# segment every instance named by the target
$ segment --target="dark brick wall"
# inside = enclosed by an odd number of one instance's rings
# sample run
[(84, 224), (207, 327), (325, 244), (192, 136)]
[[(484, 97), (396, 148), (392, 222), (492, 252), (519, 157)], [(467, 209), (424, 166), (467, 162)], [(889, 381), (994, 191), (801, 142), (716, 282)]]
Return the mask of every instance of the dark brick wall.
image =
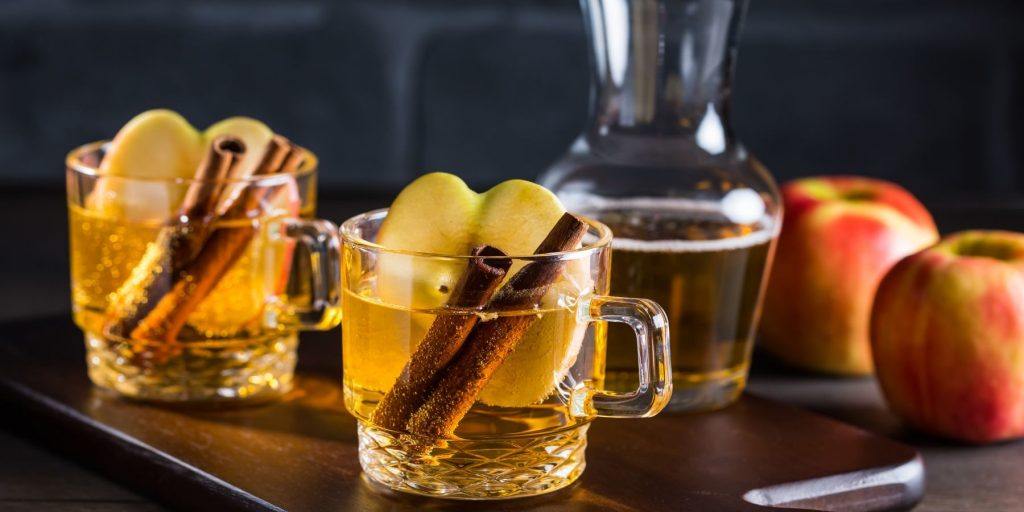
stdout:
[[(250, 114), (317, 151), (322, 161), (322, 182), (329, 188), (392, 190), (423, 170), (452, 169), (480, 187), (510, 177), (533, 177), (560, 154), (583, 125), (587, 101), (586, 49), (578, 7), (573, 0), (524, 1), (392, 0), (335, 1), (239, 0), (175, 2), (154, 1), (5, 0), (0, 7), (0, 183), (61, 186), (62, 156), (75, 144), (109, 136), (136, 111), (161, 106), (177, 109), (201, 126), (231, 114)], [(1010, 1), (810, 0), (753, 0), (740, 47), (734, 116), (739, 137), (782, 179), (818, 172), (854, 172), (890, 178), (930, 197), (1010, 197), (1024, 195), (1024, 7)]]

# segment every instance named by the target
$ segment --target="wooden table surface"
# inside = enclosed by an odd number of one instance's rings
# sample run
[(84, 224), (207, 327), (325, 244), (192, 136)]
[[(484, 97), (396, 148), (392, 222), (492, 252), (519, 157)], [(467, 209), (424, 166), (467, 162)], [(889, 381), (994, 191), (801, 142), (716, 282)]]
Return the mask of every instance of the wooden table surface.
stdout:
[[(778, 371), (770, 362), (757, 359), (750, 388), (761, 395), (807, 408), (917, 446), (924, 456), (927, 475), (925, 499), (916, 510), (928, 511), (997, 510), (1024, 510), (1024, 441), (983, 447), (961, 446), (908, 433), (886, 410), (873, 379), (834, 379)], [(10, 243), (0, 253), (0, 279), (6, 284), (0, 288), (0, 321), (68, 310), (66, 228), (63, 194), (59, 191), (7, 190), (0, 190), (0, 228)], [(11, 433), (8, 428), (19, 420), (0, 414), (0, 511), (150, 511), (163, 509), (150, 500), (101, 477), (85, 467), (62, 458)], [(973, 227), (1024, 230), (1024, 205), (971, 204), (929, 204), (944, 232)], [(379, 196), (329, 201), (321, 198), (321, 213), (336, 221), (351, 213), (385, 204)]]

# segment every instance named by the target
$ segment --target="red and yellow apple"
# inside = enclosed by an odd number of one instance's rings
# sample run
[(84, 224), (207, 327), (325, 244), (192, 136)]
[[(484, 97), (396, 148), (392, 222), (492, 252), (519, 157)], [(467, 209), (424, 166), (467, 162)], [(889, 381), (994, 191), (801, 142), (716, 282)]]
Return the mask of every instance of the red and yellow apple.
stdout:
[(947, 237), (937, 245), (901, 260), (883, 279), (874, 302), (871, 325), (872, 343), (877, 377), (891, 409), (915, 428), (940, 436), (980, 443), (1024, 436), (1024, 234), (998, 231), (969, 231)]
[(766, 296), (761, 327), (761, 342), (763, 347), (787, 363), (810, 370), (843, 375), (862, 375), (872, 373), (869, 333), (869, 320), (872, 301), (878, 284), (887, 270), (900, 259), (938, 241), (938, 234), (933, 219), (921, 203), (902, 187), (885, 181), (863, 177), (837, 176), (799, 179), (782, 188), (785, 217)]

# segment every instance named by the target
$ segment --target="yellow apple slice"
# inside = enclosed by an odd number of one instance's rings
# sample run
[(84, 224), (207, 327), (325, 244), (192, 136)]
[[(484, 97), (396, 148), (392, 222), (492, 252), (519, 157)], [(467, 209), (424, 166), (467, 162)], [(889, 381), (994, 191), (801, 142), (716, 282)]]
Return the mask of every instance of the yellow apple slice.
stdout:
[[(495, 406), (518, 407), (541, 401), (548, 396), (574, 363), (586, 331), (586, 325), (578, 322), (574, 311), (562, 308), (550, 310), (531, 326), (510, 356), (495, 372), (488, 384), (477, 397), (480, 402)], [(524, 255), (531, 254), (566, 210), (554, 194), (539, 185), (523, 180), (509, 180), (494, 187), (485, 193), (478, 229), (478, 240), (471, 245), (485, 244), (495, 246), (512, 255)], [(557, 308), (560, 296), (576, 298), (594, 288), (589, 276), (589, 260), (580, 259), (568, 262), (564, 276), (550, 288), (542, 301), (542, 309)], [(527, 262), (517, 261), (508, 274), (513, 275)], [(538, 221), (546, 226), (538, 229)]]
[(192, 177), (202, 156), (203, 138), (184, 118), (170, 110), (159, 109), (143, 112), (132, 119), (121, 129), (110, 144), (100, 166), (100, 172), (108, 177), (99, 181), (89, 200), (91, 207), (105, 214), (121, 218), (140, 221), (166, 218), (177, 208), (186, 190), (185, 185), (168, 183), (167, 179)]
[(197, 131), (181, 116), (175, 112), (163, 108), (144, 112), (134, 117), (120, 130), (111, 143), (101, 165), (101, 169), (107, 174), (137, 178), (188, 178), (194, 174), (202, 155), (203, 139)]
[(477, 230), (477, 219), (481, 206), (481, 196), (473, 191), (458, 177), (447, 173), (435, 172), (421, 176), (403, 189), (392, 204), (378, 234), (377, 243), (391, 249), (453, 255), (469, 254), (468, 249)]
[[(475, 234), (481, 198), (456, 176), (444, 173), (430, 173), (415, 180), (398, 195), (379, 231), (376, 243), (391, 249), (451, 255), (469, 254)], [(454, 259), (449, 261), (411, 257), (403, 254), (382, 254), (380, 266), (387, 271), (378, 273), (377, 296), (389, 303), (421, 310), (441, 307), (448, 302), (449, 294), (466, 264)]]
[(555, 195), (542, 186), (528, 181), (515, 179), (502, 182), (481, 195), (482, 200), (477, 214), (476, 233), (470, 245), (491, 245), (512, 256), (531, 255), (566, 210)]
[[(432, 173), (419, 178), (404, 189), (395, 200), (378, 234), (377, 242), (386, 248), (454, 255), (469, 254), (473, 246), (485, 244), (499, 248), (507, 254), (520, 256), (531, 254), (565, 211), (555, 195), (538, 185), (522, 180), (507, 181), (482, 194), (476, 194), (457, 177), (443, 173)], [(519, 407), (539, 402), (549, 396), (574, 362), (587, 326), (576, 321), (572, 310), (557, 307), (561, 296), (577, 297), (591, 290), (589, 260), (582, 259), (567, 265), (565, 275), (551, 287), (543, 302), (542, 310), (552, 307), (530, 329), (478, 397), (480, 401), (492, 405)], [(419, 311), (444, 306), (465, 265), (463, 260), (426, 260), (402, 254), (385, 254), (380, 258), (376, 294), (382, 302)], [(406, 361), (391, 357), (390, 368), (381, 368), (382, 375), (397, 375)], [(379, 345), (400, 347), (408, 351), (409, 339), (375, 340)], [(517, 262), (507, 275), (511, 276), (526, 263)]]
[[(476, 245), (491, 245), (510, 255), (530, 255), (565, 211), (556, 196), (541, 186), (524, 180), (508, 180), (481, 194), (474, 193), (458, 176), (436, 172), (420, 177), (405, 188), (394, 201), (378, 234), (377, 243), (391, 249), (449, 255), (467, 255)], [(450, 292), (464, 268), (464, 263), (457, 260), (446, 261), (428, 260), (400, 255), (384, 255), (389, 273), (378, 277), (383, 299), (418, 309), (440, 307), (447, 303)], [(519, 262), (509, 271), (509, 276), (523, 266), (524, 262)]]

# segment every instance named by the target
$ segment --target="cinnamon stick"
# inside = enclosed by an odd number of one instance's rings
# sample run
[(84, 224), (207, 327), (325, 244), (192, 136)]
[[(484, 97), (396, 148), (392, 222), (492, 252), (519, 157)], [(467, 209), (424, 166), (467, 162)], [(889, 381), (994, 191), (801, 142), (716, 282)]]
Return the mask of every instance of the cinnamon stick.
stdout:
[(105, 329), (110, 334), (121, 337), (128, 337), (135, 328), (155, 307), (158, 299), (168, 291), (184, 266), (197, 255), (207, 237), (213, 221), (217, 199), (224, 179), (234, 171), (240, 163), (246, 149), (241, 140), (233, 137), (218, 137), (213, 142), (193, 178), (178, 213), (172, 221), (159, 232), (157, 238), (148, 248), (128, 279), (120, 286), (107, 310), (107, 324)]
[[(288, 155), (293, 152), (293, 146), (287, 138), (279, 135), (273, 135), (271, 139), (267, 144), (260, 161), (249, 176), (238, 172), (231, 177), (246, 178), (253, 176), (271, 174), (278, 172)], [(224, 189), (218, 202), (219, 206), (217, 213), (220, 217), (228, 214), (228, 209), (239, 204), (239, 198), (249, 187), (249, 183), (232, 183)]]
[(373, 413), (373, 422), (380, 427), (396, 431), (403, 430), (411, 414), (423, 404), (441, 372), (456, 355), (480, 317), (464, 310), (481, 308), (489, 301), (511, 266), (511, 260), (507, 258), (487, 258), (491, 256), (505, 256), (503, 252), (491, 246), (481, 246), (474, 249), (466, 268), (452, 292), (446, 307), (462, 310), (452, 313), (440, 313), (434, 320), (425, 336), (416, 348), (394, 385), (385, 395)]
[(306, 155), (305, 150), (297, 146), (296, 146), (294, 151), (288, 153), (282, 164), (281, 164), (279, 172), (284, 173), (293, 173), (297, 171), (305, 161)]
[(192, 259), (200, 250), (216, 218), (216, 208), (225, 185), (224, 181), (237, 172), (247, 150), (244, 143), (239, 139), (231, 136), (221, 136), (212, 141), (210, 149), (194, 176), (194, 180), (188, 189), (177, 222), (181, 223), (182, 231), (177, 244), (171, 246), (173, 251), (172, 258), (173, 262), (184, 262)]
[[(183, 279), (178, 279), (171, 288), (139, 323), (131, 333), (131, 337), (137, 339), (158, 339), (169, 342), (175, 340), (191, 314), (211, 292), (244, 253), (257, 231), (257, 226), (252, 223), (242, 224), (243, 220), (259, 216), (268, 194), (276, 195), (284, 186), (257, 187), (250, 184), (221, 218), (224, 221), (239, 221), (239, 225), (227, 225), (219, 227), (207, 239), (198, 253), (182, 270)], [(285, 137), (275, 136), (268, 145), (266, 152), (254, 175), (267, 175), (279, 173), (292, 160), (302, 161), (305, 151), (293, 145)]]
[(291, 155), (297, 154), (303, 157), (305, 152), (295, 151), (296, 147), (287, 138), (280, 135), (274, 135), (268, 144), (261, 161), (254, 170), (253, 175), (268, 175), (276, 173), (281, 170), (286, 159)]
[[(480, 392), (495, 372), (516, 347), (526, 331), (537, 319), (537, 315), (520, 314), (499, 317), (493, 320), (477, 324), (454, 361), (448, 365), (422, 405), (411, 416), (405, 428), (408, 432), (423, 438), (436, 439), (452, 436), (459, 423), (468, 412)], [(537, 308), (548, 287), (559, 277), (566, 263), (556, 258), (536, 260), (522, 268), (498, 292), (486, 307), (490, 311), (521, 311)], [(566, 212), (537, 249), (535, 255), (570, 250), (578, 245), (587, 231), (587, 223)]]

